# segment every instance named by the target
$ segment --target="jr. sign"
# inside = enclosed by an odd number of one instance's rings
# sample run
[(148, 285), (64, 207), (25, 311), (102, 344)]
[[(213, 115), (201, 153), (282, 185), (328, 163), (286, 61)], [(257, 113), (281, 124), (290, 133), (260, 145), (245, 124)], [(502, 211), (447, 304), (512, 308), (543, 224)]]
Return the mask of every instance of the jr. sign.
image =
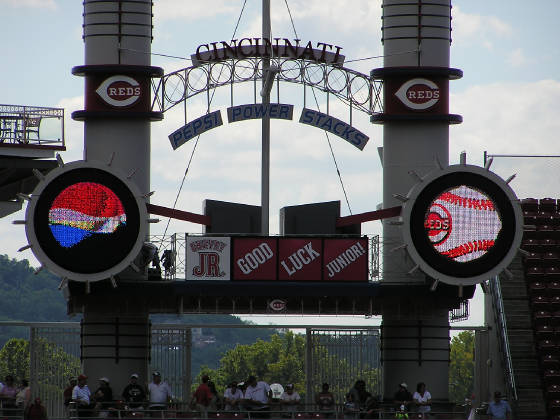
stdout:
[(229, 237), (203, 237), (189, 236), (186, 243), (187, 267), (186, 280), (230, 280), (230, 260), (231, 246)]

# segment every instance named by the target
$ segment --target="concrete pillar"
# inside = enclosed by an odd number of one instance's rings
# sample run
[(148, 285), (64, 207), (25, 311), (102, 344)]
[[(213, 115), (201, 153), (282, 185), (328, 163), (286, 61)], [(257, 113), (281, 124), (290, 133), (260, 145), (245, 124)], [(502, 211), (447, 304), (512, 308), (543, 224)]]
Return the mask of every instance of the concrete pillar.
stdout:
[[(72, 113), (72, 118), (84, 121), (84, 159), (111, 163), (112, 167), (127, 175), (132, 175), (131, 179), (142, 193), (150, 192), (150, 121), (162, 119), (162, 113), (151, 112), (151, 77), (163, 74), (162, 68), (151, 67), (152, 15), (152, 0), (121, 1), (117, 0), (84, 0), (83, 33), (85, 48), (85, 65), (73, 68), (73, 74), (85, 77), (85, 110)], [(134, 313), (120, 308), (109, 307), (100, 303), (84, 307), (82, 329), (82, 360), (92, 391), (96, 388), (98, 378), (104, 376), (110, 378), (115, 396), (119, 396), (132, 373), (139, 373), (141, 382), (149, 382), (150, 378), (147, 369), (150, 353), (150, 326), (148, 309), (139, 304)]]
[(151, 347), (151, 326), (147, 313), (129, 314), (125, 316), (112, 316), (106, 313), (99, 307), (85, 309), (81, 327), (81, 355), (85, 373), (88, 377), (88, 384), (92, 392), (97, 388), (99, 377), (105, 377), (109, 378), (114, 397), (119, 398), (132, 373), (137, 373), (139, 377), (139, 383), (148, 383), (151, 379), (150, 372), (148, 372), (149, 358)]
[[(451, 32), (451, 0), (437, 0), (426, 2), (419, 0), (383, 0), (382, 38), (384, 49), (384, 68), (372, 70), (373, 77), (384, 80), (384, 113), (372, 116), (372, 122), (384, 124), (383, 143), (383, 208), (401, 205), (393, 194), (406, 195), (416, 181), (409, 174), (410, 170), (422, 176), (435, 169), (436, 158), (444, 166), (449, 165), (449, 124), (456, 116), (449, 115), (448, 102), (448, 80), (458, 73), (449, 67)], [(447, 307), (434, 305), (435, 299), (417, 297), (414, 306), (425, 309), (420, 317), (414, 311), (410, 313), (391, 310), (390, 305), (384, 304), (382, 331), (384, 394), (386, 400), (391, 401), (399, 383), (406, 382), (413, 393), (418, 382), (425, 382), (434, 399), (448, 400), (449, 321)], [(383, 282), (392, 283), (426, 283), (425, 275), (418, 271), (412, 274), (407, 274), (415, 264), (404, 253), (390, 251), (402, 243), (402, 226), (391, 225), (389, 219), (383, 223)], [(414, 89), (430, 92), (439, 98), (435, 101), (417, 100)]]

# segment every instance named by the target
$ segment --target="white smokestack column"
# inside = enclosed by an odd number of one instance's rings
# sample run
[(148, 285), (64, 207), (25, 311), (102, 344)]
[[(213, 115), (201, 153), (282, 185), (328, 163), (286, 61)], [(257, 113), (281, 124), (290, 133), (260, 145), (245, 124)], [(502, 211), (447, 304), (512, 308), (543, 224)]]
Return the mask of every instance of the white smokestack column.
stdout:
[[(394, 194), (406, 195), (416, 181), (408, 174), (411, 170), (422, 176), (434, 169), (436, 159), (445, 167), (449, 162), (449, 124), (460, 122), (462, 117), (449, 114), (449, 79), (460, 77), (462, 72), (449, 68), (451, 33), (451, 0), (383, 0), (382, 32), (384, 51), (384, 68), (372, 70), (372, 76), (384, 81), (384, 113), (372, 116), (372, 122), (383, 124), (383, 208), (402, 205), (400, 201), (394, 198)], [(402, 286), (403, 295), (384, 300), (382, 329), (385, 398), (391, 398), (402, 381), (409, 383), (409, 390), (413, 393), (417, 382), (426, 382), (428, 389), (436, 399), (448, 398), (448, 308), (434, 303), (434, 296), (404, 298), (406, 287)], [(402, 242), (401, 226), (391, 225), (389, 219), (383, 223), (383, 281), (387, 283), (425, 283), (425, 275), (419, 271), (407, 275), (414, 265), (405, 255), (404, 251), (390, 252)]]
[[(72, 118), (84, 121), (84, 159), (107, 162), (112, 158), (112, 166), (129, 175), (142, 193), (150, 192), (150, 121), (163, 119), (162, 113), (151, 112), (151, 77), (164, 74), (161, 68), (151, 67), (152, 15), (152, 0), (84, 0), (83, 35), (85, 46), (85, 65), (73, 68), (73, 74), (85, 77), (85, 110), (74, 112)], [(108, 307), (100, 301), (84, 307), (84, 319), (82, 325), (82, 357), (86, 373), (92, 378), (91, 387), (100, 376), (110, 377), (113, 390), (122, 390), (132, 373), (139, 373), (141, 382), (150, 382), (151, 376), (146, 370), (150, 354), (150, 328), (148, 308), (141, 303), (123, 308)]]

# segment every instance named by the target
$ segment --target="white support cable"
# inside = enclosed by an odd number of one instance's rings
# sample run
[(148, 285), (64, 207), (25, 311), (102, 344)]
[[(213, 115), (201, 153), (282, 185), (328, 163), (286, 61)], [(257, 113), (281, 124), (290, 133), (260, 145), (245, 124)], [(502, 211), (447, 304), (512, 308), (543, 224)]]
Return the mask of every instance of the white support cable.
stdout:
[[(327, 131), (323, 130), (327, 140), (328, 144), (335, 166), (336, 170), (343, 192), (348, 208), (350, 215), (353, 215), (351, 208), (348, 197), (342, 178), (338, 165), (330, 139)], [(284, 0), (287, 8), (294, 33), (297, 39), (298, 37), (297, 32), (291, 13), (288, 2), (288, 0)], [(315, 90), (312, 85), (311, 90), (313, 94), (317, 108), (320, 112), (320, 107), (315, 92)]]
[[(187, 175), (201, 134), (199, 134), (196, 139), (195, 144), (192, 151), (188, 162), (179, 188), (173, 205), (173, 209), (175, 209), (185, 181)], [(242, 8), (235, 27), (232, 35), (232, 39), (234, 38), (238, 28), (243, 13), (247, 2), (247, 0), (244, 0)], [(216, 87), (213, 88), (212, 94), (208, 102), (207, 114), (209, 113), (210, 107), (216, 91)], [(171, 217), (169, 217), (166, 226), (164, 233), (162, 238), (165, 237), (170, 223)], [(222, 68), (218, 77), (220, 77), (223, 70)]]

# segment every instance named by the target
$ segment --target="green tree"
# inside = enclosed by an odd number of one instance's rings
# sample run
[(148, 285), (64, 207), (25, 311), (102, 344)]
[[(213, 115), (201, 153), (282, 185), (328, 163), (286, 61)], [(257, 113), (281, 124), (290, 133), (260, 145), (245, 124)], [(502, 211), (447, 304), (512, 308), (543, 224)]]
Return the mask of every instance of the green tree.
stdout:
[[(254, 343), (249, 345), (238, 345), (234, 349), (227, 351), (220, 361), (219, 367), (214, 370), (204, 365), (195, 381), (194, 388), (200, 382), (202, 375), (209, 375), (216, 385), (219, 392), (223, 392), (227, 384), (233, 381), (245, 381), (251, 374), (269, 383), (278, 383), (282, 384), (293, 383), (300, 394), (304, 397), (306, 388), (305, 381), (305, 340), (304, 336), (288, 332), (282, 335), (276, 334), (272, 335), (270, 341), (258, 340)], [(313, 358), (316, 372), (322, 372), (330, 377), (347, 377), (346, 373), (353, 370), (348, 361), (328, 353), (327, 348), (318, 344), (314, 349)], [(360, 373), (360, 379), (364, 380), (373, 388), (377, 388), (378, 372), (376, 368), (371, 367)], [(331, 391), (338, 395), (338, 400), (342, 401), (342, 397), (352, 384), (331, 384)], [(319, 387), (324, 378), (320, 377), (311, 378), (312, 383)]]
[(220, 366), (215, 370), (210, 369), (205, 365), (196, 379), (197, 384), (203, 374), (208, 374), (216, 384), (219, 391), (223, 391), (226, 385), (232, 381), (242, 381), (252, 375), (269, 383), (294, 383), (297, 389), (305, 390), (304, 377), (304, 365), (305, 339), (301, 336), (290, 332), (281, 335), (277, 334), (272, 335), (269, 341), (257, 340), (254, 344), (244, 345), (238, 345), (233, 349), (227, 351), (220, 361)]
[[(67, 353), (60, 347), (40, 337), (36, 342), (37, 370), (37, 380), (40, 386), (59, 386), (65, 383), (68, 377), (77, 375), (80, 371), (80, 362), (78, 358)], [(8, 341), (0, 351), (0, 377), (2, 378), (9, 374), (13, 375), (16, 381), (23, 379), (29, 379), (30, 371), (30, 362), (29, 341), (24, 339), (14, 338)]]
[(473, 331), (463, 331), (451, 340), (450, 368), (449, 371), (449, 390), (450, 400), (459, 403), (463, 402), (466, 397), (470, 397), (473, 391), (474, 363), (474, 338), (475, 336)]
[(0, 351), (0, 378), (4, 378), (6, 375), (10, 374), (14, 377), (16, 381), (23, 379), (29, 379), (30, 368), (29, 357), (29, 341), (21, 338), (12, 338), (6, 343)]

